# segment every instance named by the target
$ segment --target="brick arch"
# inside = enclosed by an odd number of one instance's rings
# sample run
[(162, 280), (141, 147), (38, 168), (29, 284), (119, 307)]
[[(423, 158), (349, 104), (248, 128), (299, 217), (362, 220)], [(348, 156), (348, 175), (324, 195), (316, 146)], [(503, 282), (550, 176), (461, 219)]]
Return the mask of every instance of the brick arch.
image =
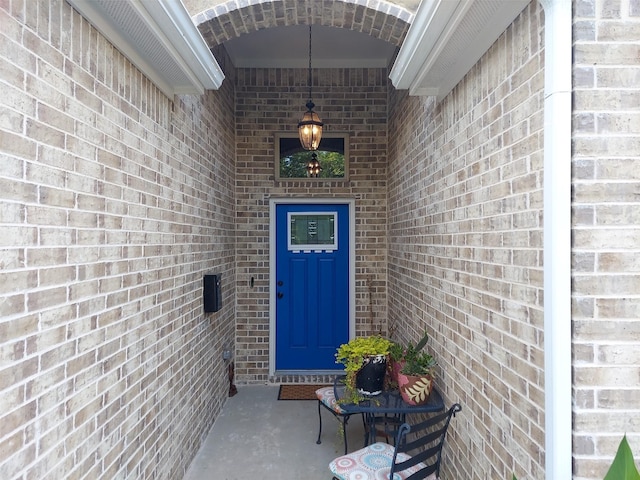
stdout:
[(314, 24), (344, 28), (367, 34), (400, 47), (413, 18), (413, 14), (404, 8), (382, 0), (368, 0), (365, 6), (361, 0), (338, 0), (322, 2), (315, 0), (250, 0), (240, 7), (237, 0), (230, 0), (213, 7), (193, 17), (194, 21), (209, 47), (212, 48), (226, 41), (261, 29), (279, 26), (308, 25), (310, 20)]

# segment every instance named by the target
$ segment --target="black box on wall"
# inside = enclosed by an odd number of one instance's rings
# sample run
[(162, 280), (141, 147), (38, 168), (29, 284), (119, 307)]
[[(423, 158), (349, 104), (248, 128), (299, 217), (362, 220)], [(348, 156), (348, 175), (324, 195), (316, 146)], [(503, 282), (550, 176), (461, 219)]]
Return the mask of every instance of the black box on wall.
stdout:
[(203, 290), (204, 312), (216, 312), (220, 310), (222, 301), (220, 282), (220, 274), (211, 274), (209, 275), (204, 275), (203, 282)]

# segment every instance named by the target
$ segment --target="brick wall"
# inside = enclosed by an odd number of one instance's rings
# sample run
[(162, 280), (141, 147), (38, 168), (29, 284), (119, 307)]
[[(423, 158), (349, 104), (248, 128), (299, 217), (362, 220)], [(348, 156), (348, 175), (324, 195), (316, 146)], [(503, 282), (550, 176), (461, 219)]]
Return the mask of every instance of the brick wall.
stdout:
[[(356, 328), (359, 334), (368, 334), (379, 329), (386, 330), (386, 206), (387, 82), (385, 69), (314, 69), (313, 100), (328, 132), (349, 132), (350, 171), (348, 181), (338, 182), (275, 181), (274, 133), (281, 131), (297, 135), (296, 126), (305, 110), (308, 93), (308, 71), (304, 69), (238, 69), (236, 92), (237, 178), (236, 198), (237, 206), (237, 334), (237, 380), (246, 383), (269, 381), (269, 199), (275, 196), (356, 198)], [(255, 279), (254, 288), (250, 287), (250, 277)]]
[[(239, 70), (236, 103), (232, 67), (223, 61), (227, 77), (220, 92), (169, 101), (62, 0), (30, 2), (0, 0), (0, 224), (0, 478), (180, 477), (227, 396), (226, 365), (217, 362), (224, 347), (234, 348), (233, 318), (238, 320), (237, 362), (240, 383), (268, 381), (268, 198), (276, 195), (356, 197), (358, 333), (368, 334), (388, 317), (396, 337), (416, 340), (425, 327), (432, 333), (431, 346), (440, 360), (440, 387), (449, 401), (461, 401), (464, 411), (454, 422), (446, 451), (445, 476), (457, 478), (544, 478), (542, 314), (542, 9), (534, 1), (442, 103), (387, 90), (386, 73), (378, 70), (317, 70), (314, 79), (316, 108), (331, 130), (351, 133), (352, 171), (347, 184), (276, 183), (273, 177), (273, 131), (293, 131), (306, 102), (306, 70)], [(574, 451), (575, 479), (601, 479), (625, 430), (637, 458), (639, 454), (638, 422), (638, 199), (637, 40), (639, 10), (634, 2), (575, 1), (574, 138)], [(201, 310), (201, 275), (221, 271), (225, 306), (221, 312), (205, 317)], [(352, 26), (367, 24), (373, 36), (383, 35), (376, 11), (345, 3), (345, 13), (355, 8)], [(307, 10), (291, 18), (279, 6), (271, 14), (292, 24), (305, 23)], [(312, 11), (314, 20), (331, 25), (331, 9)], [(401, 40), (408, 24), (399, 20), (390, 41)], [(209, 37), (222, 41), (236, 35), (232, 32), (218, 37), (212, 22)], [(233, 126), (238, 130), (236, 170)]]
[(432, 335), (429, 344), (439, 361), (439, 384), (448, 403), (460, 402), (464, 409), (453, 422), (444, 464), (444, 477), (463, 479), (510, 479), (513, 471), (521, 478), (544, 479), (543, 267), (542, 262), (542, 174), (544, 58), (542, 9), (535, 1), (515, 21), (452, 92), (440, 103), (428, 97), (409, 97), (405, 92), (391, 92), (389, 129), (389, 265), (388, 298), (389, 320), (398, 338), (416, 341), (425, 329)]
[(185, 3), (208, 46), (213, 48), (231, 39), (260, 29), (281, 26), (316, 24), (348, 29), (364, 33), (395, 45), (400, 46), (411, 23), (413, 14), (402, 5), (384, 0), (332, 0), (328, 2), (321, 2), (317, 0), (259, 0), (243, 1), (231, 0), (216, 2), (205, 0), (187, 0)]
[(573, 297), (572, 308), (574, 344), (574, 479), (602, 479), (622, 437), (626, 433), (638, 466), (640, 457), (640, 257), (638, 253), (640, 240), (640, 3), (632, 1), (611, 2), (577, 1), (574, 6), (574, 107), (573, 136), (574, 140), (573, 247)]
[[(235, 283), (233, 83), (226, 81), (221, 90), (202, 97), (167, 98), (62, 0), (0, 1), (0, 224), (0, 479), (27, 478), (181, 478), (228, 393), (227, 367), (220, 361), (224, 347), (233, 348)], [(202, 308), (202, 275), (214, 271), (222, 274), (224, 306), (219, 313), (204, 316)]]

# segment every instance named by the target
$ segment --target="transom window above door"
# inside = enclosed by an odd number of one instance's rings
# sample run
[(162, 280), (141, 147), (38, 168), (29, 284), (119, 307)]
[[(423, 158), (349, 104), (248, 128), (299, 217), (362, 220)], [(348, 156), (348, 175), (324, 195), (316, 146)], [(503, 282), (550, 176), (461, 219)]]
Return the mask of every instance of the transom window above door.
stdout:
[[(316, 180), (348, 180), (348, 152), (349, 138), (348, 134), (338, 133), (324, 133), (318, 149), (314, 152), (304, 150), (297, 135), (289, 133), (276, 133), (274, 137), (275, 149), (275, 176), (277, 180), (299, 179)], [(313, 153), (316, 154), (322, 170), (315, 179), (308, 176), (307, 167)]]

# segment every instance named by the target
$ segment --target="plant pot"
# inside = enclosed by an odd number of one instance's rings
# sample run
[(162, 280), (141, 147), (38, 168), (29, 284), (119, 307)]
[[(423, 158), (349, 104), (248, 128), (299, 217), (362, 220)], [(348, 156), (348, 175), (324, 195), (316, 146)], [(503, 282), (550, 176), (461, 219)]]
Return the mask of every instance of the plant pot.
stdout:
[(360, 394), (368, 396), (378, 395), (383, 391), (387, 365), (386, 355), (375, 355), (373, 356), (365, 357), (362, 367), (356, 374), (356, 389)]
[(421, 405), (427, 403), (434, 384), (434, 379), (430, 374), (417, 376), (400, 373), (398, 375), (398, 383), (400, 394), (405, 402), (410, 405)]
[(404, 366), (406, 362), (402, 360), (398, 361), (391, 360), (390, 371), (390, 376), (391, 380), (397, 383), (398, 381), (398, 376), (400, 372)]

